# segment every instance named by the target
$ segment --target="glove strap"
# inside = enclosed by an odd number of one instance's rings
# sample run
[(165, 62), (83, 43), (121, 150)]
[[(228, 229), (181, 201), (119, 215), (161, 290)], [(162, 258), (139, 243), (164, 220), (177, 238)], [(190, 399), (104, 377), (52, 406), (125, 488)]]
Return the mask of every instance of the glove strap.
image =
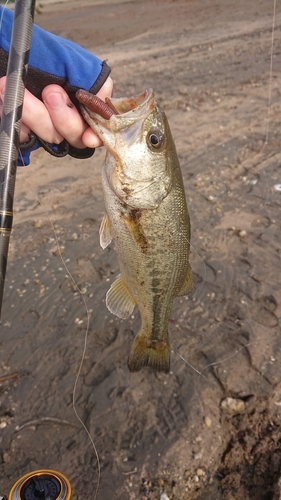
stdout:
[(74, 147), (68, 143), (65, 139), (59, 144), (52, 144), (48, 143), (40, 138), (32, 132), (30, 134), (30, 140), (20, 145), (20, 150), (23, 151), (31, 150), (38, 142), (38, 146), (42, 146), (47, 152), (53, 156), (60, 158), (64, 157), (68, 154), (72, 157), (79, 159), (86, 159), (91, 157), (95, 153), (95, 148), (87, 148), (79, 149)]

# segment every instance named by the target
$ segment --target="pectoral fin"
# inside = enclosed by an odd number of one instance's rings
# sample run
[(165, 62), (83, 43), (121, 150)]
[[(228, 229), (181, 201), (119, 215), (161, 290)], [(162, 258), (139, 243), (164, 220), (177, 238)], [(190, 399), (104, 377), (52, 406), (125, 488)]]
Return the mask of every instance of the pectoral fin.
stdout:
[(110, 312), (116, 315), (120, 318), (125, 319), (130, 316), (133, 311), (135, 305), (135, 301), (126, 285), (123, 280), (120, 274), (111, 286), (106, 295), (106, 304)]
[(192, 271), (190, 266), (188, 263), (188, 266), (185, 279), (183, 284), (177, 296), (184, 296), (189, 294), (193, 289), (193, 280)]
[(101, 224), (99, 232), (100, 236), (100, 246), (104, 249), (110, 244), (112, 240), (111, 227), (111, 223), (107, 213), (105, 213), (102, 221)]

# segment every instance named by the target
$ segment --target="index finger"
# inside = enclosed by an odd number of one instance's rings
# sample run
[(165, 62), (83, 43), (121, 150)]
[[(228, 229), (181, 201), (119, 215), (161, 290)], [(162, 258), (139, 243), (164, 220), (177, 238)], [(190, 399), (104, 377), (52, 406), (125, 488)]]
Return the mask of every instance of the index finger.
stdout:
[[(28, 140), (28, 131), (32, 130), (33, 132), (44, 140), (51, 143), (60, 143), (63, 138), (54, 127), (48, 111), (43, 103), (25, 88), (21, 125), (20, 141), (23, 142)], [(6, 77), (2, 77), (0, 80), (0, 98), (2, 99), (4, 95), (6, 81)]]

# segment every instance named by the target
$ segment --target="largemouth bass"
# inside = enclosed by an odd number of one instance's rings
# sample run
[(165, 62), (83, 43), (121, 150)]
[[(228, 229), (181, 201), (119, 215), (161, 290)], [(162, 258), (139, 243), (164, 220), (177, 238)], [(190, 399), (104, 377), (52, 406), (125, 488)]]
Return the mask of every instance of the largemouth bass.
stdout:
[(149, 366), (158, 371), (170, 372), (170, 354), (168, 330), (168, 324), (173, 301), (177, 296), (189, 294), (193, 287), (192, 273), (189, 263), (190, 225), (181, 172), (175, 147), (166, 116), (157, 103), (153, 91), (150, 89), (139, 95), (131, 98), (111, 99), (99, 104), (96, 97), (82, 90), (78, 91), (76, 95), (81, 104), (82, 113), (85, 119), (102, 140), (107, 150), (106, 158), (102, 170), (102, 179), (106, 212), (100, 231), (100, 245), (105, 249), (114, 238), (120, 270), (120, 274), (107, 292), (106, 303), (109, 310), (120, 318), (128, 318), (137, 304), (141, 318), (141, 328), (133, 343), (128, 361), (128, 367), (131, 372), (138, 371), (145, 366)]

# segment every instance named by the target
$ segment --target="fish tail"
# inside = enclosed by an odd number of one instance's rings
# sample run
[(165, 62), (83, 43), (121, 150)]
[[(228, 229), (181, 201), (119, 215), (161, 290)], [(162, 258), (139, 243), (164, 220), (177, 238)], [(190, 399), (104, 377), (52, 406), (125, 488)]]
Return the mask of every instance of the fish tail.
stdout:
[(156, 341), (152, 342), (149, 338), (140, 332), (139, 333), (134, 340), (128, 360), (128, 367), (131, 372), (135, 372), (139, 371), (143, 367), (148, 366), (152, 368), (157, 371), (161, 372), (169, 373), (170, 369), (170, 350), (168, 341)]

